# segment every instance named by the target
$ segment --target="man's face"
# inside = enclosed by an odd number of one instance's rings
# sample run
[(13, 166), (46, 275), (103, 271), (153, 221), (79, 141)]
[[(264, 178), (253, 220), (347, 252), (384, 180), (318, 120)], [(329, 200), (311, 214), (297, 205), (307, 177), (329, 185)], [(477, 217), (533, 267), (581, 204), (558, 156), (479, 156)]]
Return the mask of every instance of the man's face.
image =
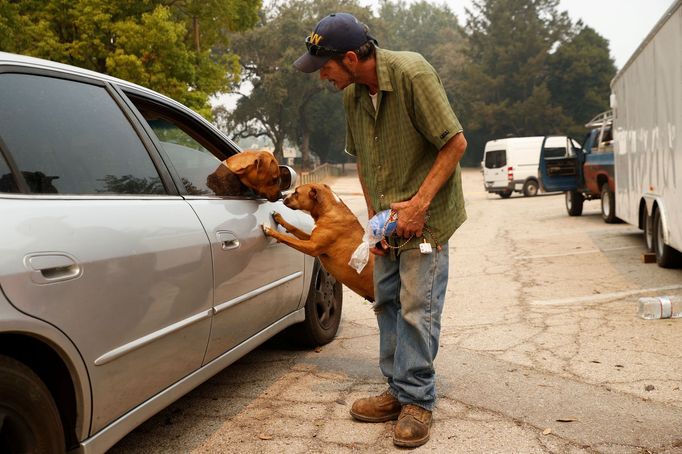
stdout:
[(337, 90), (342, 90), (351, 84), (355, 82), (355, 78), (350, 68), (345, 63), (343, 60), (330, 59), (324, 64), (320, 70), (320, 80), (326, 80), (333, 84)]

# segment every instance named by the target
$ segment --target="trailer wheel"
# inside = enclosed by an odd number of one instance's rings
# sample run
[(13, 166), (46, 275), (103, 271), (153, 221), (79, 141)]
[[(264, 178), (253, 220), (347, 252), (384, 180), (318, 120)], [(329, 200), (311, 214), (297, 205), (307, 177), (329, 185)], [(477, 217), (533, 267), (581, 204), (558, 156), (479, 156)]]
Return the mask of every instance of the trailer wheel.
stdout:
[(654, 220), (654, 252), (655, 252), (658, 265), (664, 268), (672, 268), (678, 266), (680, 261), (680, 253), (673, 248), (664, 243), (663, 225), (659, 209), (655, 211)]
[(607, 223), (615, 223), (619, 220), (615, 215), (615, 195), (610, 189), (606, 181), (601, 188), (601, 212), (603, 220)]
[(537, 195), (539, 187), (539, 186), (537, 181), (533, 179), (528, 179), (525, 183), (523, 187), (523, 192), (524, 196), (528, 197), (532, 197)]
[(583, 209), (584, 197), (582, 193), (575, 191), (565, 191), (565, 203), (567, 211), (570, 216), (581, 216)]
[(644, 237), (646, 248), (648, 252), (654, 252), (654, 227), (653, 229), (654, 220), (653, 216), (646, 213), (644, 215)]
[(499, 196), (504, 199), (509, 198), (512, 194), (512, 190), (505, 190), (507, 191), (497, 193)]

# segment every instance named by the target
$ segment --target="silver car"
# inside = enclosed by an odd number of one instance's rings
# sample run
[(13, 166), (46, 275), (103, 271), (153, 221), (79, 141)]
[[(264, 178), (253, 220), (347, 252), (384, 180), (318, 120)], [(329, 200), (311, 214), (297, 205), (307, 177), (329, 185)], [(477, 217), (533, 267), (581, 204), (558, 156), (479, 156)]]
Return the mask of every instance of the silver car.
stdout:
[[(260, 225), (276, 226), (270, 214), (276, 210), (304, 230), (311, 230), (311, 217), (255, 195), (218, 197), (206, 186), (206, 178), (223, 160), (240, 150), (205, 119), (167, 97), (128, 82), (62, 64), (0, 52), (0, 452), (103, 452), (143, 421), (288, 326), (308, 345), (321, 345), (332, 340), (338, 328), (342, 306), (341, 287), (315, 260), (264, 236)], [(283, 168), (283, 174), (296, 177), (289, 168)], [(285, 191), (294, 181), (283, 181)]]

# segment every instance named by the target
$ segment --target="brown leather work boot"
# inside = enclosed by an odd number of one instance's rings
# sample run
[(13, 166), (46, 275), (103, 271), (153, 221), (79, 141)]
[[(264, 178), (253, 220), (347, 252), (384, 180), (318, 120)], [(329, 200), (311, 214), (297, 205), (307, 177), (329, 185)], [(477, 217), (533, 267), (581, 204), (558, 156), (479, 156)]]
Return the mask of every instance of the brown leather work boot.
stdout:
[(401, 403), (387, 391), (378, 396), (358, 399), (354, 402), (350, 411), (351, 416), (359, 421), (368, 422), (382, 422), (397, 419), (401, 411)]
[(408, 404), (403, 407), (394, 430), (394, 434), (393, 441), (395, 445), (405, 447), (417, 447), (423, 445), (429, 440), (432, 421), (432, 412), (416, 405)]

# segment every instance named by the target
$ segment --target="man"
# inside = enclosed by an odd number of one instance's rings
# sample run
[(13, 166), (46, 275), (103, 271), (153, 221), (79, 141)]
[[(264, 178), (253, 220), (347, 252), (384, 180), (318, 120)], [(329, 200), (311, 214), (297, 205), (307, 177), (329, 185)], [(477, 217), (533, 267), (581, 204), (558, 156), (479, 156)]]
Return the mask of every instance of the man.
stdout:
[(397, 238), (392, 238), (387, 247), (374, 247), (371, 251), (377, 255), (374, 268), (375, 306), (380, 333), (380, 367), (388, 382), (388, 390), (378, 396), (359, 399), (352, 406), (351, 415), (359, 421), (378, 422), (397, 419), (393, 440), (396, 445), (411, 447), (420, 446), (428, 441), (436, 395), (434, 361), (439, 345), (440, 322), (448, 276), (448, 239), (466, 218), (462, 193), (459, 163), (467, 144), (460, 124), (449, 104), (441, 82), (435, 71), (421, 55), (409, 52), (394, 52), (379, 48), (366, 27), (350, 14), (336, 13), (323, 18), (306, 41), (308, 51), (293, 64), (298, 70), (310, 73), (319, 70), (321, 80), (327, 80), (343, 91), (347, 125), (346, 152), (357, 157), (359, 175), (370, 217), (377, 212), (391, 208), (398, 213)]

